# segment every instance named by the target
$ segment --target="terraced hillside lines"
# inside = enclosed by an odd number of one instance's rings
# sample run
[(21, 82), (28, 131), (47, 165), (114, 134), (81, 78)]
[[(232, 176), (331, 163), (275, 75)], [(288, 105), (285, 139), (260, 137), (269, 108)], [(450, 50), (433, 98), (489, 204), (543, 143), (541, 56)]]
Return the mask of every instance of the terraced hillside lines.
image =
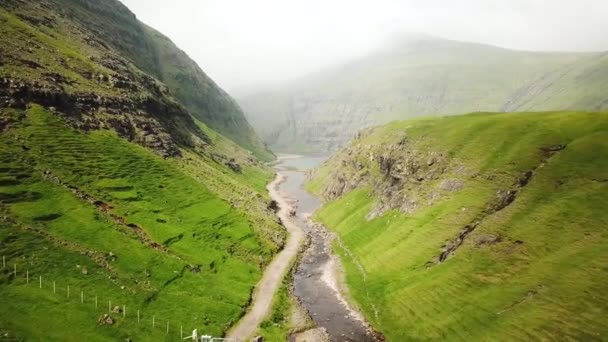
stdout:
[[(255, 182), (249, 183), (222, 164), (216, 164), (189, 150), (185, 154), (194, 165), (207, 165), (206, 169), (185, 168), (186, 161), (161, 158), (150, 151), (121, 139), (109, 131), (82, 132), (69, 128), (61, 118), (33, 104), (27, 111), (1, 110), (3, 121), (8, 123), (1, 134), (0, 207), (0, 254), (28, 265), (32, 273), (93, 292), (116, 303), (125, 303), (133, 311), (139, 309), (147, 321), (153, 315), (218, 336), (223, 334), (245, 311), (254, 287), (260, 278), (266, 261), (271, 260), (281, 240), (280, 228), (265, 207), (265, 195), (257, 193)], [(36, 340), (41, 337), (37, 327), (51, 325), (56, 329), (51, 336), (56, 340), (66, 340), (72, 326), (81, 328), (88, 339), (98, 341), (132, 338), (157, 341), (171, 338), (158, 333), (152, 333), (130, 321), (121, 319), (113, 326), (97, 326), (97, 318), (103, 312), (58, 303), (46, 294), (8, 281), (8, 271), (4, 271), (0, 286), (0, 295), (7, 300), (7, 306), (0, 311), (0, 329), (19, 338)], [(227, 203), (248, 188), (250, 211)], [(261, 182), (270, 173), (258, 167), (243, 165), (244, 173)], [(204, 188), (208, 178), (223, 175), (215, 180), (214, 191)], [(88, 274), (82, 273), (78, 265), (88, 267)], [(256, 226), (260, 221), (269, 223), (263, 229)], [(232, 197), (224, 195), (238, 189)]]
[(608, 199), (608, 113), (552, 112), (544, 113), (483, 114), (397, 122), (365, 132), (318, 169), (308, 187), (328, 200), (316, 218), (338, 234), (345, 249), (334, 245), (346, 268), (346, 278), (352, 295), (375, 327), (391, 340), (536, 340), (549, 339), (600, 340), (608, 333), (607, 316), (608, 244), (608, 217), (604, 209)]
[[(65, 183), (55, 176), (48, 170), (43, 173), (43, 177), (55, 183), (60, 185), (69, 190), (77, 197), (88, 203), (92, 204), (94, 206), (102, 213), (109, 215), (113, 222), (116, 224), (126, 228), (125, 230), (132, 230), (139, 239), (141, 243), (146, 245), (151, 248), (167, 253), (169, 249), (151, 240), (144, 229), (133, 223), (127, 223), (125, 219), (110, 212), (114, 208), (102, 201), (98, 200), (75, 187)], [(130, 187), (123, 187), (123, 189), (130, 189)], [(44, 217), (50, 217), (54, 214), (49, 215)]]
[(291, 151), (333, 151), (347, 143), (360, 129), (399, 120), (428, 115), (452, 115), (481, 111), (523, 111), (578, 110), (599, 111), (608, 109), (608, 98), (604, 90), (608, 85), (608, 56), (605, 52), (591, 53), (558, 53), (515, 51), (475, 43), (459, 42), (424, 36), (412, 36), (396, 40), (362, 58), (283, 84), (279, 87), (271, 87), (237, 97), (257, 132), (276, 150)]

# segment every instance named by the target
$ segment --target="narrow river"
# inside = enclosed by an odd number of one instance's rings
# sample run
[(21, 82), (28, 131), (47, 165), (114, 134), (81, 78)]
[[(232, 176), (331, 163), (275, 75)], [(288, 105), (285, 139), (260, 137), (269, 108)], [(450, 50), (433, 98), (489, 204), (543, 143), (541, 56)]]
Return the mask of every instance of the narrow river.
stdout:
[[(303, 189), (303, 184), (306, 178), (305, 171), (318, 165), (327, 157), (323, 156), (306, 156), (280, 155), (276, 170), (286, 178), (279, 188), (280, 194), (293, 204), (296, 209), (295, 216), (292, 217), (294, 223), (302, 229), (309, 239), (309, 243), (300, 260), (293, 277), (295, 295), (312, 318), (316, 328), (324, 328), (332, 341), (340, 342), (344, 341), (363, 342), (380, 340), (370, 330), (360, 315), (350, 307), (339, 291), (339, 281), (340, 275), (338, 258), (333, 255), (331, 245), (331, 235), (321, 226), (312, 223), (309, 218), (312, 213), (321, 205), (320, 201)], [(291, 341), (296, 340), (292, 336)]]

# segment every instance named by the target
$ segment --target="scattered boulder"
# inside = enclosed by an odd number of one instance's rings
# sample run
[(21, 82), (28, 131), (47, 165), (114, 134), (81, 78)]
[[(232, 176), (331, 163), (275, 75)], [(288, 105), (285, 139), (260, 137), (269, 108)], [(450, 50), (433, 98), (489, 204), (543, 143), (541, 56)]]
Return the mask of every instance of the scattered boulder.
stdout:
[(482, 234), (477, 237), (475, 241), (475, 245), (478, 247), (486, 245), (493, 245), (498, 243), (502, 241), (502, 237), (500, 235), (486, 234)]
[(237, 173), (241, 173), (242, 172), (241, 167), (236, 161), (234, 158), (232, 158), (227, 162), (224, 164), (229, 167), (232, 170)]
[(515, 190), (498, 190), (496, 194), (497, 198), (496, 197), (496, 201), (490, 209), (494, 211), (495, 212), (499, 211), (503, 209), (509, 205), (515, 200), (517, 191)]
[(276, 213), (279, 209), (278, 201), (277, 203), (275, 200), (271, 200), (267, 206), (267, 210), (268, 209)]
[(122, 308), (119, 306), (115, 306), (112, 310), (111, 312), (114, 313), (122, 313)]
[(566, 144), (556, 144), (558, 145), (554, 145), (546, 146), (541, 148), (541, 151), (544, 157), (546, 158), (550, 157), (558, 152), (559, 152), (566, 148)]
[(253, 338), (252, 341), (253, 342), (263, 342), (264, 340), (265, 339), (261, 336), (257, 336)]
[(451, 179), (445, 179), (439, 184), (439, 188), (440, 190), (452, 192), (457, 191), (463, 188), (464, 184), (462, 180), (450, 178)]
[(109, 261), (116, 261), (117, 259), (117, 255), (112, 252), (109, 252), (107, 255), (106, 259)]
[(89, 272), (87, 267), (85, 266), (86, 267), (82, 267), (81, 271), (83, 275), (88, 275)]
[(101, 315), (98, 320), (99, 325), (113, 325), (115, 322), (113, 318), (110, 315), (106, 314)]

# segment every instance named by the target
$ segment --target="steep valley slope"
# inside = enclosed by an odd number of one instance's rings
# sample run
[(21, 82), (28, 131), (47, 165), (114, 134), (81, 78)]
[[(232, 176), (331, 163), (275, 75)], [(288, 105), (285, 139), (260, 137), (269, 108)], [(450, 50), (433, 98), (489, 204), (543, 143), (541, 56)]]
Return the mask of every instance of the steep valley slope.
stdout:
[[(137, 111), (152, 113), (165, 131), (183, 140), (178, 143), (195, 144), (183, 132), (195, 127), (189, 117), (176, 113), (189, 111), (193, 117), (247, 149), (263, 160), (274, 158), (255, 134), (235, 101), (213, 82), (184, 52), (180, 50), (166, 37), (140, 22), (131, 12), (118, 1), (66, 0), (25, 1), (3, 0), (0, 15), (2, 35), (0, 74), (3, 78), (0, 84), (0, 95), (14, 102), (24, 103), (34, 99), (49, 106), (60, 107), (65, 114), (86, 115), (72, 112), (81, 112), (84, 105), (90, 113), (103, 107), (107, 118), (93, 115), (80, 120), (99, 127), (101, 120), (111, 126), (113, 121), (121, 120), (123, 125), (118, 131), (132, 140), (142, 128), (137, 125)], [(182, 108), (174, 109), (176, 101)]]
[(349, 141), (359, 129), (397, 120), (426, 115), (450, 115), (481, 111), (509, 111), (584, 110), (596, 111), (608, 108), (608, 95), (605, 90), (608, 86), (608, 55), (604, 53), (557, 53), (514, 51), (491, 46), (446, 40), (424, 36), (408, 36), (367, 56), (338, 67), (332, 67), (299, 80), (238, 96), (238, 100), (247, 114), (250, 121), (265, 141), (279, 151), (333, 151)]
[(0, 272), (0, 335), (2, 339), (30, 340), (145, 341), (176, 340), (194, 329), (217, 336), (222, 335), (241, 317), (249, 305), (252, 291), (267, 264), (285, 242), (285, 233), (268, 205), (269, 199), (265, 187), (274, 173), (259, 160), (274, 158), (250, 128), (237, 104), (165, 37), (139, 22), (119, 1), (65, 0), (24, 1), (8, 0), (0, 3), (0, 240), (0, 252), (3, 262)]
[(605, 209), (608, 202), (608, 113), (548, 112), (495, 114), (484, 113), (396, 122), (364, 131), (312, 174), (306, 187), (328, 201), (316, 215), (316, 219), (335, 232), (338, 238), (334, 246), (344, 265), (351, 295), (375, 327), (393, 341), (431, 340), (602, 340), (607, 336), (608, 296), (608, 215)]

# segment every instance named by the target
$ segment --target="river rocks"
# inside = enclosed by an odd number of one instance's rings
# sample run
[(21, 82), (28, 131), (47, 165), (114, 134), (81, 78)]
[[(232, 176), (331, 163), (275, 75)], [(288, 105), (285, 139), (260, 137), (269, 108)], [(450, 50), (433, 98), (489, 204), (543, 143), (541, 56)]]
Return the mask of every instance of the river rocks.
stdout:
[(291, 335), (293, 337), (293, 341), (298, 342), (327, 342), (331, 341), (331, 340), (325, 328), (315, 328)]

